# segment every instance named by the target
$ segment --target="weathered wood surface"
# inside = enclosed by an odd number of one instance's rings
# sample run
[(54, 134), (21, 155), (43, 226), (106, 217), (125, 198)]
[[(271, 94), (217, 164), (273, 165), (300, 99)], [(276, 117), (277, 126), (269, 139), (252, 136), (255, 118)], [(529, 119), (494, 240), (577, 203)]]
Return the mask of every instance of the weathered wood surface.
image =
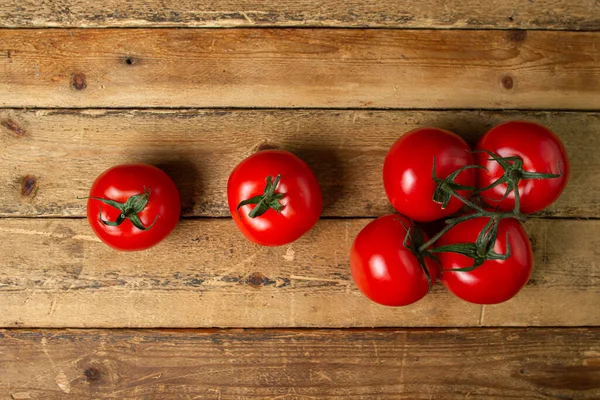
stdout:
[(126, 253), (114, 251), (97, 240), (84, 219), (0, 219), (0, 327), (361, 327), (386, 326), (600, 326), (600, 314), (595, 310), (600, 301), (598, 254), (600, 246), (600, 221), (531, 220), (526, 225), (534, 247), (536, 265), (531, 281), (517, 297), (504, 304), (484, 307), (466, 303), (456, 298), (439, 285), (423, 300), (409, 307), (395, 308), (376, 305), (362, 296), (352, 282), (349, 269), (349, 250), (353, 238), (369, 220), (321, 220), (314, 230), (294, 244), (278, 248), (262, 248), (247, 241), (229, 219), (199, 219), (182, 221), (173, 234), (155, 248), (139, 253)]
[(100, 2), (90, 2), (83, 0), (53, 0), (41, 2), (30, 0), (6, 0), (0, 3), (0, 27), (238, 27), (253, 26), (320, 27), (378, 27), (401, 28), (481, 28), (502, 29), (513, 28), (591, 30), (600, 30), (600, 9), (597, 0), (547, 0), (525, 1), (516, 0), (464, 1), (459, 0), (385, 1), (336, 0), (327, 2), (310, 0), (300, 2), (292, 0), (257, 1), (239, 0), (198, 1), (184, 0), (153, 0), (130, 2), (107, 0)]
[(600, 113), (540, 112), (409, 111), (257, 110), (182, 110), (172, 111), (150, 110), (40, 110), (33, 111), (0, 110), (0, 186), (0, 216), (84, 216), (86, 203), (76, 198), (86, 196), (93, 181), (102, 171), (116, 164), (131, 162), (147, 162), (160, 166), (174, 178), (182, 194), (184, 214), (188, 216), (228, 216), (226, 187), (229, 174), (240, 161), (263, 143), (270, 143), (295, 152), (308, 162), (315, 172), (323, 189), (325, 205), (323, 215), (331, 217), (366, 217), (382, 215), (392, 210), (383, 190), (381, 171), (384, 159), (391, 144), (403, 133), (414, 128), (431, 125), (453, 130), (472, 143), (490, 127), (506, 120), (522, 119), (540, 122), (556, 132), (565, 144), (571, 158), (572, 172), (569, 186), (557, 203), (540, 215), (567, 217), (595, 217), (600, 215), (600, 156)]
[(600, 397), (600, 332), (599, 328), (551, 329), (374, 330), (248, 330), (179, 331), (151, 330), (0, 330), (0, 388), (7, 399), (122, 399), (126, 398), (157, 399), (344, 399), (596, 399)]
[[(0, 2), (0, 38), (0, 308), (0, 327), (24, 329), (0, 329), (0, 399), (286, 399), (306, 398), (321, 399), (593, 399), (600, 398), (600, 274), (600, 157), (600, 78), (600, 4), (599, 0), (339, 1), (146, 0), (142, 2), (65, 0)], [(564, 141), (572, 161), (572, 180), (561, 200), (540, 216), (569, 219), (532, 219), (525, 225), (534, 246), (536, 268), (530, 282), (518, 296), (505, 304), (481, 307), (457, 300), (438, 283), (427, 298), (410, 307), (395, 309), (372, 304), (357, 291), (350, 277), (347, 252), (355, 235), (371, 218), (391, 211), (381, 184), (381, 164), (389, 146), (402, 132), (430, 124), (455, 131), (472, 143), (492, 125), (511, 119), (535, 120), (552, 128)], [(109, 166), (127, 162), (151, 162), (167, 171), (180, 187), (186, 217), (227, 217), (225, 190), (228, 174), (239, 161), (266, 142), (294, 151), (312, 165), (324, 190), (326, 219), (297, 243), (280, 248), (261, 248), (246, 241), (229, 218), (185, 218), (167, 241), (143, 253), (118, 253), (98, 241), (83, 218), (86, 203), (75, 198), (86, 194), (94, 178)], [(418, 327), (422, 329), (318, 330), (29, 330), (39, 328), (364, 327)], [(517, 111), (401, 111), (392, 109), (521, 109)], [(173, 29), (197, 27), (240, 27), (257, 29)], [(109, 29), (11, 29), (48, 27)]]
[(600, 102), (600, 32), (425, 30), (348, 29), (236, 29), (232, 30), (166, 29), (58, 29), (38, 30), (0, 29), (0, 62), (2, 69), (0, 80), (0, 107), (223, 107), (410, 108), (463, 108), (598, 109)]

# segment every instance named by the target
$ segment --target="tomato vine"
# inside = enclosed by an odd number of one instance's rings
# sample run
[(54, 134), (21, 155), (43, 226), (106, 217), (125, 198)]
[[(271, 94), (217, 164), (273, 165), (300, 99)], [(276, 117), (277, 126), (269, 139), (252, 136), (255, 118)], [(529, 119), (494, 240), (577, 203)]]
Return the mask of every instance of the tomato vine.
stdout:
[[(518, 156), (508, 157), (502, 157), (488, 150), (481, 150), (491, 157), (488, 161), (495, 161), (504, 170), (504, 174), (490, 185), (481, 189), (461, 185), (455, 182), (456, 177), (465, 170), (475, 168), (488, 170), (480, 165), (469, 165), (456, 170), (445, 178), (436, 177), (436, 158), (433, 159), (432, 178), (436, 185), (436, 189), (433, 196), (433, 201), (445, 207), (453, 196), (471, 210), (468, 214), (445, 220), (446, 226), (427, 241), (422, 241), (423, 235), (419, 228), (415, 226), (408, 232), (412, 244), (403, 243), (405, 247), (412, 251), (417, 257), (428, 278), (430, 274), (422, 258), (429, 257), (439, 262), (434, 253), (452, 252), (464, 255), (473, 260), (473, 266), (455, 269), (451, 271), (462, 272), (472, 271), (488, 260), (507, 260), (511, 255), (507, 232), (506, 239), (507, 246), (505, 254), (499, 254), (494, 251), (500, 221), (507, 218), (512, 218), (521, 222), (525, 222), (527, 218), (520, 210), (520, 195), (518, 186), (520, 181), (524, 179), (550, 179), (562, 177), (562, 171), (557, 174), (550, 174), (527, 171), (523, 170), (523, 162)], [(448, 231), (459, 224), (472, 219), (482, 217), (490, 218), (488, 222), (480, 232), (475, 242), (471, 243), (459, 243), (435, 247), (431, 247)], [(504, 183), (508, 186), (503, 198), (514, 192), (515, 205), (511, 211), (490, 211), (478, 205), (476, 200), (481, 192), (495, 187)], [(474, 194), (470, 199), (459, 194), (459, 190), (468, 190)]]

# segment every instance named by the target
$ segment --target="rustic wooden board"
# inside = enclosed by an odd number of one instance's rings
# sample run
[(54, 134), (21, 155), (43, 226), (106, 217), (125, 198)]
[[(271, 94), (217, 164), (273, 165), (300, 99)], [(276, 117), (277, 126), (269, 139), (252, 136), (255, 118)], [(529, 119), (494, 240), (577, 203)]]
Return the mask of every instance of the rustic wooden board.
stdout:
[(196, 2), (189, 0), (150, 0), (142, 2), (125, 2), (114, 0), (98, 2), (88, 2), (84, 0), (53, 0), (40, 3), (32, 0), (6, 0), (0, 3), (0, 27), (220, 27), (265, 26), (308, 27), (314, 26), (339, 27), (441, 28), (513, 28), (595, 30), (600, 29), (598, 2), (594, 0), (539, 0), (526, 2), (518, 0), (463, 1), (459, 0), (381, 1), (338, 0), (326, 2), (311, 0), (299, 2), (291, 0), (260, 1), (226, 0)]
[(385, 399), (597, 399), (600, 395), (600, 329), (576, 329), (364, 330), (333, 331), (329, 330), (217, 330), (213, 331), (101, 330), (0, 330), (0, 389), (12, 399), (86, 399), (90, 398), (197, 399)]
[[(600, 117), (600, 12), (599, 0), (381, 1), (239, 1), (146, 0), (142, 2), (63, 0), (0, 0), (0, 234), (0, 327), (21, 329), (0, 329), (0, 399), (114, 398), (165, 399), (303, 398), (322, 399), (490, 399), (600, 399), (600, 293), (599, 286), (600, 202)], [(381, 185), (381, 163), (391, 143), (405, 131), (428, 124), (454, 130), (472, 143), (493, 124), (512, 119), (528, 119), (546, 124), (563, 139), (572, 160), (572, 182), (556, 205), (525, 224), (534, 248), (536, 266), (531, 281), (516, 298), (502, 305), (481, 307), (457, 300), (438, 283), (426, 300), (400, 310), (372, 304), (357, 291), (349, 274), (348, 253), (354, 235), (374, 216), (391, 212)], [(95, 177), (107, 167), (124, 162), (151, 162), (167, 171), (181, 188), (185, 217), (227, 217), (225, 190), (228, 173), (242, 159), (265, 143), (294, 151), (313, 167), (325, 191), (324, 219), (299, 242), (280, 248), (263, 248), (247, 242), (228, 218), (185, 218), (167, 241), (144, 253), (119, 253), (98, 242), (84, 219), (84, 197)], [(421, 329), (113, 330), (30, 330), (34, 328), (204, 328), (208, 327), (277, 328), (417, 327)], [(177, 29), (198, 27), (242, 27), (251, 29)], [(517, 111), (456, 111), (464, 109), (521, 109)]]
[(394, 111), (274, 110), (183, 110), (172, 111), (150, 110), (42, 110), (32, 111), (0, 110), (0, 184), (5, 190), (0, 191), (0, 216), (85, 216), (85, 202), (76, 199), (87, 195), (93, 181), (102, 171), (116, 164), (131, 162), (153, 163), (163, 168), (174, 178), (182, 193), (184, 215), (192, 216), (228, 216), (226, 185), (231, 170), (246, 156), (262, 144), (269, 143), (294, 151), (307, 161), (315, 172), (323, 189), (325, 205), (323, 215), (328, 216), (378, 216), (392, 211), (383, 189), (381, 171), (384, 158), (391, 144), (403, 133), (414, 128), (431, 125), (453, 130), (472, 143), (491, 126), (507, 120), (522, 119), (540, 122), (555, 131), (564, 142), (571, 157), (572, 169), (570, 184), (558, 202), (539, 216), (594, 217), (600, 215), (600, 158), (597, 153), (600, 143), (600, 113), (542, 112)]
[(232, 30), (164, 29), (58, 29), (40, 30), (0, 29), (2, 76), (0, 82), (0, 107), (181, 107), (267, 107), (458, 108), (598, 109), (600, 102), (600, 32), (425, 30), (346, 29), (236, 29)]
[(395, 308), (376, 305), (362, 296), (352, 282), (349, 269), (349, 248), (354, 237), (369, 220), (321, 220), (313, 231), (292, 245), (279, 248), (260, 247), (247, 241), (229, 219), (206, 219), (184, 220), (169, 238), (154, 248), (140, 253), (115, 252), (97, 240), (84, 219), (8, 219), (0, 219), (0, 327), (356, 327), (389, 326), (600, 326), (600, 314), (594, 310), (600, 301), (598, 254), (600, 246), (600, 221), (530, 220), (526, 226), (533, 242), (536, 267), (531, 281), (517, 297), (501, 305), (483, 307), (458, 300), (439, 285), (423, 300), (409, 307)]

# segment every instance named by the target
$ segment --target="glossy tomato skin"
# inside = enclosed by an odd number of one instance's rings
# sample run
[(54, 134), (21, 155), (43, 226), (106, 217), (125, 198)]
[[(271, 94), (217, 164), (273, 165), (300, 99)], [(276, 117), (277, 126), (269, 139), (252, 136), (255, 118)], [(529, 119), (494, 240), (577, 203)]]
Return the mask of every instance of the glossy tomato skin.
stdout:
[[(384, 161), (383, 174), (384, 187), (388, 198), (394, 208), (400, 213), (416, 221), (423, 222), (434, 221), (448, 216), (460, 210), (463, 205), (460, 200), (453, 197), (445, 209), (439, 204), (432, 200), (436, 185), (432, 178), (433, 159), (436, 159), (436, 175), (440, 178), (445, 178), (459, 168), (474, 164), (473, 155), (468, 145), (462, 138), (451, 132), (436, 128), (420, 128), (409, 132), (399, 138), (390, 149)], [(461, 172), (455, 181), (460, 184), (475, 187), (475, 174), (472, 169)], [(458, 191), (463, 196), (468, 196), (468, 192)]]
[[(510, 244), (511, 256), (506, 260), (488, 260), (473, 271), (452, 271), (453, 269), (471, 267), (474, 260), (461, 254), (446, 252), (438, 254), (442, 269), (442, 282), (446, 288), (463, 300), (477, 304), (495, 304), (504, 302), (512, 298), (523, 288), (530, 278), (533, 267), (533, 256), (530, 242), (521, 224), (516, 219), (503, 219), (499, 225), (497, 238), (494, 249), (497, 254), (506, 254), (506, 234)], [(436, 242), (436, 247), (444, 245), (460, 243), (474, 243), (482, 229), (490, 220), (486, 217), (480, 217), (463, 222), (452, 228)]]
[[(351, 248), (350, 263), (353, 280), (359, 289), (366, 297), (379, 304), (390, 306), (404, 306), (414, 303), (422, 298), (428, 293), (429, 285), (427, 278), (415, 255), (403, 245), (407, 233), (403, 223), (408, 229), (414, 225), (408, 218), (397, 214), (392, 214), (377, 218), (364, 227), (356, 237)], [(438, 275), (438, 267), (432, 259), (426, 257), (425, 262), (434, 284)]]
[(144, 189), (150, 188), (150, 193), (146, 207), (138, 215), (145, 227), (150, 226), (159, 215), (158, 220), (150, 229), (143, 231), (134, 226), (130, 220), (126, 220), (118, 226), (107, 226), (100, 221), (99, 214), (102, 208), (102, 216), (105, 220), (114, 221), (120, 216), (120, 210), (95, 199), (88, 199), (87, 208), (88, 221), (95, 233), (103, 242), (116, 249), (126, 251), (143, 250), (155, 245), (165, 238), (175, 227), (180, 217), (180, 195), (176, 186), (169, 176), (160, 169), (150, 165), (142, 164), (126, 164), (112, 167), (101, 174), (92, 185), (89, 196), (104, 198), (124, 203), (132, 196), (144, 193)]
[[(277, 246), (290, 243), (298, 239), (313, 227), (319, 219), (322, 209), (322, 196), (320, 187), (314, 174), (308, 165), (301, 159), (289, 151), (273, 149), (259, 151), (245, 159), (234, 169), (229, 178), (227, 187), (228, 203), (231, 215), (240, 231), (250, 240), (258, 244), (266, 246)], [(252, 218), (247, 215), (256, 205), (246, 205), (237, 210), (238, 203), (264, 193), (267, 177), (275, 179), (278, 174), (282, 177), (274, 192), (284, 194), (280, 202), (284, 207), (279, 213), (273, 209), (268, 209), (263, 215)]]
[[(504, 157), (519, 156), (523, 161), (523, 170), (531, 172), (557, 174), (562, 171), (562, 176), (558, 178), (542, 179), (521, 179), (518, 185), (521, 203), (521, 212), (526, 214), (541, 211), (553, 203), (560, 196), (567, 184), (570, 173), (570, 166), (564, 145), (556, 135), (544, 126), (535, 123), (524, 121), (511, 121), (499, 125), (493, 128), (484, 135), (477, 144), (477, 150), (487, 150)], [(487, 187), (504, 175), (504, 170), (496, 161), (489, 161), (489, 156), (483, 152), (476, 155), (477, 164), (486, 167), (488, 171), (477, 169), (477, 187), (482, 188)], [(492, 189), (482, 192), (483, 199), (492, 207), (508, 212), (514, 208), (514, 190), (502, 201), (507, 188), (507, 184), (501, 184)]]

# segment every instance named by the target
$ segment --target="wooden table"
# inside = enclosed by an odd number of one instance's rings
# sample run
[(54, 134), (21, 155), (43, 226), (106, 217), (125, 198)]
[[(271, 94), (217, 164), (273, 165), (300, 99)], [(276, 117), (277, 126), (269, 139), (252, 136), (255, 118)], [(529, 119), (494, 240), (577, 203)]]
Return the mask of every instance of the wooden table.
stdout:
[[(0, 10), (0, 327), (0, 399), (231, 399), (235, 398), (334, 399), (585, 399), (600, 398), (600, 84), (600, 2), (596, 0), (520, 0), (322, 1), (166, 0), (88, 2), (83, 0), (2, 0)], [(525, 223), (536, 253), (533, 279), (517, 297), (504, 304), (484, 307), (461, 302), (437, 284), (430, 296), (408, 308), (387, 308), (371, 303), (358, 292), (349, 275), (349, 245), (368, 220), (391, 211), (383, 191), (380, 168), (387, 149), (399, 135), (415, 127), (431, 125), (453, 130), (473, 144), (490, 126), (511, 119), (535, 120), (551, 128), (564, 141), (572, 162), (572, 180), (562, 197), (549, 209)], [(324, 191), (323, 218), (312, 232), (290, 246), (265, 248), (246, 242), (229, 217), (225, 191), (228, 174), (239, 161), (266, 142), (296, 152), (314, 169)], [(96, 176), (111, 165), (142, 161), (160, 166), (174, 178), (182, 193), (184, 218), (172, 235), (157, 247), (138, 253), (117, 253), (98, 241), (85, 221), (85, 196)]]

